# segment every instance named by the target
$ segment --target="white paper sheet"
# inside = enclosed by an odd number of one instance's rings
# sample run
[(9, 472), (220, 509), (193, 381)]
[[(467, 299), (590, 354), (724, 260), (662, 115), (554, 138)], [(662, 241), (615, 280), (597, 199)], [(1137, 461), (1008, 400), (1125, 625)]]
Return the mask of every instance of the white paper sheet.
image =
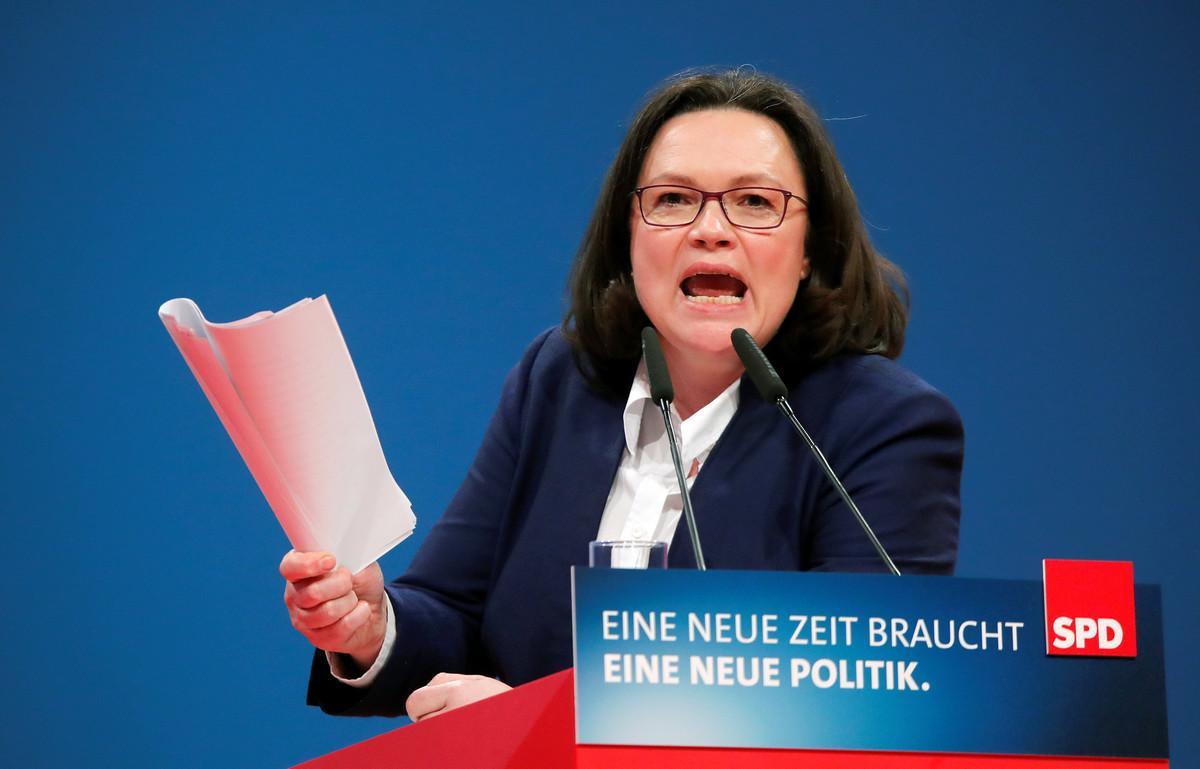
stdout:
[(181, 298), (165, 302), (158, 313), (296, 550), (328, 550), (355, 573), (411, 535), (416, 521), (409, 501), (390, 473), (354, 365), (325, 295), (315, 300), (304, 299), (276, 313), (265, 311), (231, 323), (210, 323), (191, 299)]

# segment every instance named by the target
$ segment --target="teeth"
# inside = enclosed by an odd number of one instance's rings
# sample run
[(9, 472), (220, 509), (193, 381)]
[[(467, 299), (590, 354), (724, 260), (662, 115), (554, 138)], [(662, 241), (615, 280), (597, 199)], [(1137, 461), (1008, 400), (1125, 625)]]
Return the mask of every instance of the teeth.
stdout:
[(688, 301), (699, 303), (718, 304), (736, 304), (742, 302), (742, 297), (729, 295), (723, 296), (699, 296), (685, 295)]

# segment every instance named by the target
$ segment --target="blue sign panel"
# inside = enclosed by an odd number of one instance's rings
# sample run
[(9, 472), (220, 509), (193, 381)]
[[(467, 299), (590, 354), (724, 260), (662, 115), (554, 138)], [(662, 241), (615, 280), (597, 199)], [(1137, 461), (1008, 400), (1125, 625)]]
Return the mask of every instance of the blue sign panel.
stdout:
[(578, 743), (587, 744), (670, 745), (1166, 758), (1167, 742), (1160, 592), (1156, 585), (1136, 587), (1138, 654), (1134, 659), (1047, 657), (1041, 582), (932, 577), (773, 572), (576, 569), (573, 576)]

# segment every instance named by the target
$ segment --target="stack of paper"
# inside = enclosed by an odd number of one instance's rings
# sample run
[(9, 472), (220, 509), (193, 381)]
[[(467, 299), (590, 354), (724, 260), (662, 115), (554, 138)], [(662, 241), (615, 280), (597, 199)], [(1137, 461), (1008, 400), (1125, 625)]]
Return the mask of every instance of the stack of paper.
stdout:
[(231, 323), (210, 323), (190, 299), (175, 299), (162, 304), (159, 315), (225, 427), (295, 549), (331, 551), (353, 573), (368, 565), (411, 534), (416, 523), (409, 500), (390, 474), (355, 367), (325, 295), (315, 300), (304, 299), (277, 313), (262, 312)]

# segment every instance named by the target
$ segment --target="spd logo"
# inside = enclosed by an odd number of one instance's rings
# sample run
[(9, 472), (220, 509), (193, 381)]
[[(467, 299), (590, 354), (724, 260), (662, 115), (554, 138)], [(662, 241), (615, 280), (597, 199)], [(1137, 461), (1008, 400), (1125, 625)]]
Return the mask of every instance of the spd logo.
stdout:
[(1043, 560), (1047, 655), (1136, 657), (1136, 637), (1133, 566), (1131, 562)]

